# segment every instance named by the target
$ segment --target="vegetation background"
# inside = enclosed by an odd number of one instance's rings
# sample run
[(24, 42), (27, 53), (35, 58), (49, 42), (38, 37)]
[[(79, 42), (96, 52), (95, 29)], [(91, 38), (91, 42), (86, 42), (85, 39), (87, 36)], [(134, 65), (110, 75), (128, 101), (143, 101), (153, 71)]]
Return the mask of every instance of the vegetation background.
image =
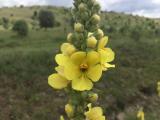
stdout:
[[(64, 114), (64, 109), (63, 107), (67, 99), (65, 96), (64, 92), (54, 90), (48, 86), (47, 81), (48, 75), (54, 72), (54, 67), (56, 64), (54, 61), (54, 55), (59, 52), (59, 47), (62, 42), (66, 41), (67, 32), (68, 33), (72, 31), (71, 23), (72, 24), (70, 9), (47, 6), (42, 6), (26, 7), (20, 6), (22, 7), (2, 8), (0, 10), (0, 120), (58, 120), (60, 114)], [(160, 20), (128, 15), (122, 13), (106, 12), (102, 12), (102, 16), (101, 27), (104, 31), (106, 35), (108, 35), (110, 39), (108, 45), (116, 52), (116, 60), (113, 62), (116, 64), (116, 68), (105, 73), (101, 82), (96, 84), (96, 89), (94, 90), (100, 94), (100, 102), (105, 111), (106, 116), (108, 116), (108, 120), (137, 120), (136, 115), (139, 107), (144, 107), (144, 109), (146, 120), (160, 120), (160, 99), (157, 95), (156, 89), (158, 80), (160, 80)], [(47, 29), (39, 27), (38, 21), (36, 17), (40, 10), (48, 10), (53, 12), (56, 23), (53, 28), (49, 28)], [(11, 29), (17, 20), (25, 20), (29, 27), (29, 32), (27, 36), (19, 36)]]

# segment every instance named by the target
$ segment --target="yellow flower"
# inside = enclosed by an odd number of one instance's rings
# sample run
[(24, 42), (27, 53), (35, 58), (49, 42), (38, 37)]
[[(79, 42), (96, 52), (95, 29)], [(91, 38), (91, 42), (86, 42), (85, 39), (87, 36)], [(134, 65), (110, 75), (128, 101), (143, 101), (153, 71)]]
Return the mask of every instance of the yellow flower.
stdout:
[(61, 114), (60, 119), (61, 120), (65, 120), (63, 116)]
[(90, 111), (85, 112), (86, 120), (105, 120), (105, 116), (103, 116), (103, 112), (101, 107), (93, 107), (92, 109), (90, 105), (89, 110)]
[(91, 48), (95, 48), (97, 43), (97, 41), (95, 37), (93, 36), (92, 36), (88, 38), (87, 41), (87, 47)]
[(78, 91), (81, 91), (88, 90), (92, 89), (93, 85), (92, 81), (95, 82), (97, 82), (100, 78), (102, 74), (102, 68), (100, 64), (99, 65), (100, 61), (98, 52), (94, 51), (91, 51), (87, 53), (85, 52), (80, 51), (72, 54), (69, 60), (62, 55), (59, 55), (59, 58), (57, 60), (59, 64), (64, 65), (64, 73), (65, 77), (69, 80), (71, 80), (72, 84), (72, 88)]
[(74, 26), (74, 30), (77, 32), (83, 32), (84, 30), (84, 26), (80, 23), (75, 23)]
[(115, 57), (115, 53), (109, 48), (105, 48), (105, 47), (108, 42), (108, 37), (106, 36), (101, 39), (100, 40), (98, 46), (98, 53), (99, 51), (101, 62), (100, 60), (103, 71), (105, 71), (109, 68), (111, 67), (115, 67), (115, 65), (112, 65), (108, 63), (113, 61)]
[(69, 56), (75, 52), (76, 50), (76, 49), (72, 44), (68, 43), (63, 43), (61, 46), (61, 52), (65, 55), (69, 55)]
[(139, 120), (144, 120), (144, 115), (143, 108), (142, 108), (138, 111), (137, 116), (137, 118), (141, 119)]
[(65, 111), (67, 115), (69, 118), (73, 117), (74, 111), (73, 106), (69, 104), (68, 104), (66, 105), (65, 106)]
[(160, 97), (160, 82), (158, 82), (157, 85), (158, 96)]
[(92, 103), (97, 101), (98, 99), (98, 94), (94, 93), (90, 94), (89, 95), (89, 99)]

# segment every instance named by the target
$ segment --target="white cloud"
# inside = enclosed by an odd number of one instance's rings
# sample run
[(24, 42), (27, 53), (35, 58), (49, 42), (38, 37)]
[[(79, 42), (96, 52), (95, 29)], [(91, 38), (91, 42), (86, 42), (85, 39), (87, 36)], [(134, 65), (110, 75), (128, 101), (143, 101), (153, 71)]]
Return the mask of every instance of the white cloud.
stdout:
[(152, 18), (160, 18), (160, 11), (158, 10), (149, 11), (143, 10), (139, 10), (141, 11), (136, 11), (131, 14), (136, 15)]
[[(103, 10), (114, 11), (119, 12), (123, 12), (128, 13), (149, 17), (153, 17), (155, 18), (160, 17), (160, 0), (97, 0), (99, 1), (101, 5)], [(23, 5), (27, 6), (28, 5), (51, 5), (64, 6), (68, 6), (66, 7), (72, 6), (73, 0), (0, 0), (0, 7), (5, 6)]]

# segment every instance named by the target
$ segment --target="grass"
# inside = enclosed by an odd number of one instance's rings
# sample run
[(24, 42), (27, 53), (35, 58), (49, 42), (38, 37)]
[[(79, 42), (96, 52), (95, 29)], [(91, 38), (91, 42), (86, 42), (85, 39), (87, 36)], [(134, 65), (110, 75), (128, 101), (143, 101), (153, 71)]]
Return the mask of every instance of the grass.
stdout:
[[(63, 8), (49, 7), (36, 7), (26, 8), (4, 8), (0, 9), (0, 17), (8, 17), (10, 21), (18, 19), (25, 19), (30, 25), (34, 21), (30, 18), (35, 10), (39, 11), (41, 9), (51, 9), (55, 14), (56, 20), (60, 22), (61, 26), (46, 31), (42, 29), (30, 29), (29, 35), (26, 37), (18, 37), (13, 31), (4, 29), (0, 25), (0, 81), (1, 79), (0, 88), (0, 120), (54, 120), (58, 119), (59, 115), (64, 113), (63, 107), (66, 102), (66, 98), (63, 92), (54, 90), (48, 86), (47, 81), (48, 75), (54, 72), (55, 61), (54, 60), (54, 55), (59, 52), (59, 45), (66, 40), (67, 33), (71, 31), (69, 20), (70, 18), (68, 10)], [(146, 114), (146, 120), (160, 120), (160, 109), (159, 111), (160, 100), (157, 96), (156, 89), (156, 84), (159, 79), (160, 67), (159, 69), (160, 62), (160, 58), (159, 54), (160, 50), (160, 33), (159, 29), (160, 27), (159, 20), (150, 19), (121, 14), (111, 12), (109, 13), (102, 13), (102, 19), (101, 26), (107, 35), (109, 35), (110, 39), (108, 46), (112, 48), (116, 54), (116, 60), (113, 62), (116, 64), (116, 68), (110, 70), (103, 75), (103, 79), (98, 84), (97, 82), (95, 91), (97, 91), (100, 95), (100, 102), (104, 108), (105, 112), (109, 120), (114, 120), (117, 115), (121, 112), (125, 114), (125, 120), (135, 120), (136, 112), (138, 111), (137, 106), (143, 106)], [(139, 35), (135, 32), (132, 31), (138, 28)], [(15, 14), (11, 18), (10, 14)], [(137, 34), (135, 38), (133, 33)], [(137, 40), (137, 35), (140, 38)]]

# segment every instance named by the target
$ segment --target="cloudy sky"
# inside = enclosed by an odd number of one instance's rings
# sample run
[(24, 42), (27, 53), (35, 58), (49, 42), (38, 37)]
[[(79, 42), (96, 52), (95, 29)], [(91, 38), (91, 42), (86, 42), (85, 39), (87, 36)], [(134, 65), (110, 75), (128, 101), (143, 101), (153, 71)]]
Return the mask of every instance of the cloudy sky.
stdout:
[[(135, 15), (139, 15), (149, 17), (156, 18), (160, 18), (160, 0), (98, 0), (101, 4), (103, 10), (112, 11), (121, 12), (130, 13)], [(73, 5), (72, 4), (73, 0), (0, 0), (0, 7), (7, 6), (21, 5), (22, 4), (27, 6), (34, 5), (52, 5), (61, 6), (65, 6), (69, 7)]]

